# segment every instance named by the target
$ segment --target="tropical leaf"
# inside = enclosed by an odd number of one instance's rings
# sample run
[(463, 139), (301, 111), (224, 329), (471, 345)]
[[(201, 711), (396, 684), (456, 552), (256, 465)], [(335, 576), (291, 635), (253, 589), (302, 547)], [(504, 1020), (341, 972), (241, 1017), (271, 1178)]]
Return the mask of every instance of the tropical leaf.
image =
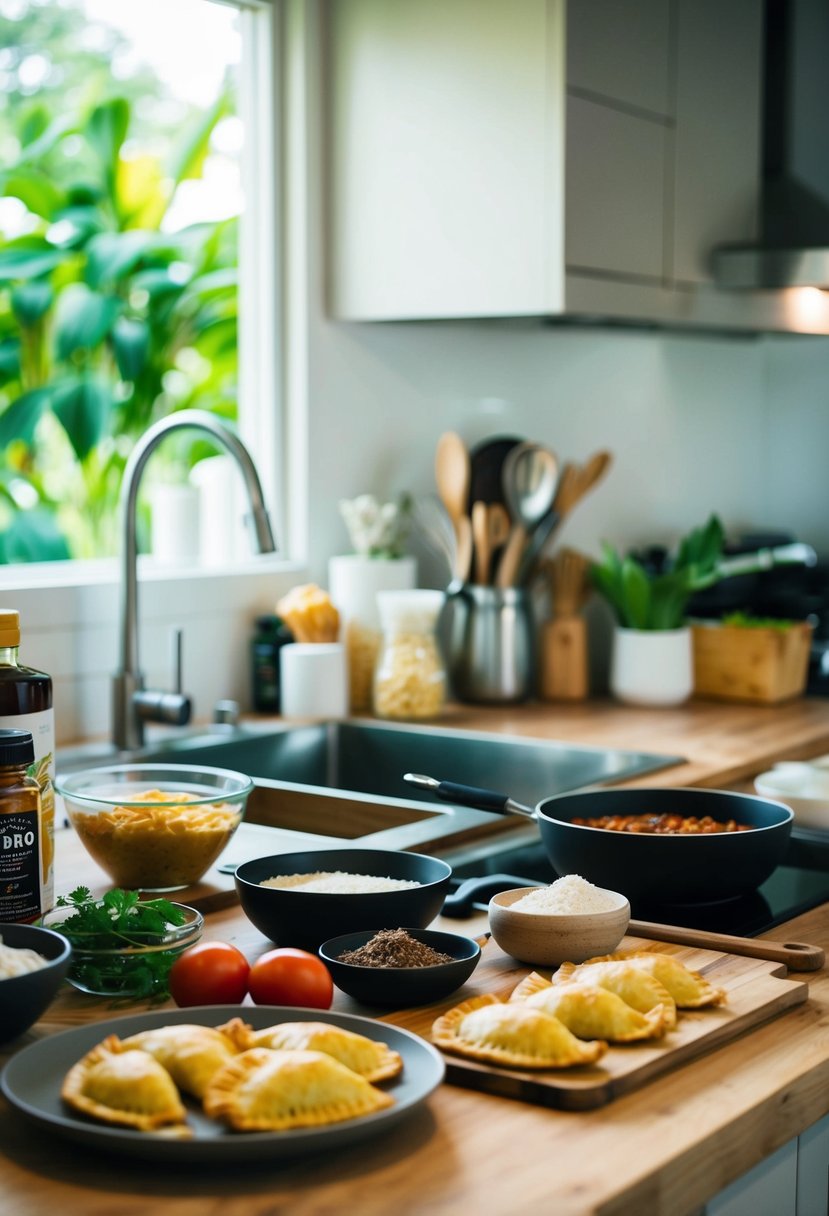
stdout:
[(113, 201), (119, 153), (127, 134), (130, 118), (130, 105), (124, 98), (115, 98), (96, 107), (90, 115), (84, 128), (86, 138), (100, 160), (103, 168)]
[(138, 263), (152, 247), (153, 237), (151, 233), (140, 231), (128, 232), (101, 232), (91, 238), (86, 245), (87, 263), (85, 278), (88, 285), (94, 288), (113, 283), (135, 269)]
[(18, 377), (20, 370), (20, 339), (15, 337), (8, 337), (0, 340), (0, 380), (8, 380)]
[(56, 249), (41, 238), (25, 237), (0, 247), (0, 283), (4, 282), (9, 283), (39, 277), (51, 271), (63, 261), (66, 255), (63, 251)]
[(50, 152), (67, 134), (76, 129), (76, 121), (73, 115), (65, 114), (57, 117), (34, 139), (25, 145), (16, 162), (16, 167), (31, 163), (42, 158)]
[(222, 117), (230, 112), (230, 94), (225, 89), (215, 103), (186, 130), (180, 142), (173, 152), (169, 164), (169, 174), (176, 186), (185, 180), (197, 178), (201, 176), (205, 160), (210, 150), (210, 140), (215, 126)]
[(54, 293), (49, 282), (42, 279), (34, 279), (15, 288), (11, 294), (11, 306), (15, 316), (22, 327), (27, 328), (38, 322), (49, 309), (54, 299)]
[(119, 160), (117, 172), (118, 209), (124, 226), (129, 229), (158, 229), (169, 204), (173, 192), (170, 180), (163, 171), (157, 157), (148, 154)]
[(30, 212), (50, 221), (65, 202), (65, 195), (44, 173), (34, 168), (21, 168), (4, 176), (3, 183), (3, 192), (5, 196), (19, 198)]
[(150, 331), (148, 325), (142, 320), (121, 316), (116, 321), (112, 330), (112, 342), (118, 368), (122, 380), (130, 382), (136, 380), (145, 367), (150, 345)]
[(112, 401), (111, 387), (104, 379), (82, 376), (65, 380), (54, 389), (52, 408), (64, 429), (79, 459), (84, 460), (100, 441), (106, 429), (106, 424)]
[(69, 284), (61, 295), (56, 309), (55, 330), (55, 345), (58, 358), (67, 360), (78, 350), (90, 350), (97, 346), (109, 332), (120, 308), (120, 302), (111, 296), (106, 296), (92, 290), (84, 284)]
[(35, 429), (44, 411), (51, 403), (52, 391), (51, 387), (40, 387), (23, 394), (11, 403), (0, 416), (0, 449), (5, 449), (15, 441), (23, 440), (29, 446), (33, 445)]
[(36, 507), (30, 510), (16, 512), (10, 524), (0, 535), (0, 562), (31, 562), (69, 559), (70, 553), (66, 540), (61, 534), (54, 516), (44, 508)]

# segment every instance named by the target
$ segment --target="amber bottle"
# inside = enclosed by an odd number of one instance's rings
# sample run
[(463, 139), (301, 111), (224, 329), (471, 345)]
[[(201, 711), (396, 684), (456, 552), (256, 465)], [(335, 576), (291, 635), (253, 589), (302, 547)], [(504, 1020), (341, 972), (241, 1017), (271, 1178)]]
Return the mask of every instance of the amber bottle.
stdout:
[(55, 735), (51, 677), (19, 663), (20, 632), (19, 613), (13, 609), (0, 608), (0, 730), (22, 730), (31, 733), (35, 753), (28, 772), (39, 784), (41, 795), (41, 827), (40, 838), (41, 904), (43, 913), (53, 907), (54, 873), (54, 769)]
[(41, 866), (41, 840), (43, 832), (40, 786), (28, 771), (34, 760), (34, 747), (31, 732), (15, 730), (0, 730), (0, 922), (34, 922), (45, 912)]

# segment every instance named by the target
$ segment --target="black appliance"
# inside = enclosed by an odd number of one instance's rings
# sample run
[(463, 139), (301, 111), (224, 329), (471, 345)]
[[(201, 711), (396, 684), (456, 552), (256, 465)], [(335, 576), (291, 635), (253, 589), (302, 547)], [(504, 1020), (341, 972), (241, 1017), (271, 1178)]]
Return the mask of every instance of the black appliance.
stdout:
[[(794, 828), (785, 860), (755, 894), (711, 904), (647, 906), (632, 905), (632, 916), (638, 919), (742, 936), (755, 936), (808, 910), (829, 901), (829, 833)], [(547, 885), (558, 877), (551, 867), (542, 844), (538, 842), (503, 850), (496, 855), (454, 866), (449, 895), (444, 905), (442, 915), (462, 917), (485, 909), (492, 894), (521, 885)]]

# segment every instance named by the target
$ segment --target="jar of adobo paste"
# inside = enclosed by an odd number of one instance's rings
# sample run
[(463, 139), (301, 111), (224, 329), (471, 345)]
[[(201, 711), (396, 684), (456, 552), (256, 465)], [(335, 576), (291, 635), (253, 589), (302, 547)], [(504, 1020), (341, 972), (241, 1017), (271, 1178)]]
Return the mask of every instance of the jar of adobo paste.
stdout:
[(374, 678), (373, 693), (373, 708), (376, 716), (388, 719), (411, 720), (434, 718), (440, 714), (446, 701), (447, 677), (443, 658), (436, 637), (436, 626), (444, 600), (443, 592), (430, 590), (380, 592), (377, 597), (383, 632)]
[(42, 872), (42, 849), (44, 830), (39, 782), (27, 772), (34, 761), (34, 744), (31, 732), (18, 730), (0, 730), (0, 922), (15, 923), (31, 923), (37, 921), (52, 906), (51, 891), (44, 883)]

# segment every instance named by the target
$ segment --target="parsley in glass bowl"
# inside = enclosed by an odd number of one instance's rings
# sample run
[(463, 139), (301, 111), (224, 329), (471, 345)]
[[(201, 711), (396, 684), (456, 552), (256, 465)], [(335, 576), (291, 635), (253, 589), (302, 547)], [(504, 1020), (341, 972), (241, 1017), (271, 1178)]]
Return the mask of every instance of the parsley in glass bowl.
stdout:
[(143, 899), (138, 892), (116, 889), (108, 892), (100, 899), (94, 899), (88, 889), (79, 887), (68, 896), (59, 898), (57, 908), (43, 918), (43, 925), (61, 933), (73, 945), (67, 980), (82, 992), (115, 998), (160, 999), (167, 996), (169, 971), (175, 959), (201, 937), (204, 920), (196, 909), (161, 898)]

